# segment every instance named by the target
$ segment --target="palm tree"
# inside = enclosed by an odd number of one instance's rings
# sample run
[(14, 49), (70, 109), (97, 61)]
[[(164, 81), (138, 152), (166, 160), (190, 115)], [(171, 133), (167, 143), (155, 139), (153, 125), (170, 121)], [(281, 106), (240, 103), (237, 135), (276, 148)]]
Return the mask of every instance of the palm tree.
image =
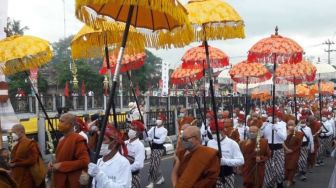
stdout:
[(6, 33), (6, 37), (9, 37), (13, 35), (23, 35), (25, 31), (29, 29), (30, 28), (26, 26), (22, 27), (21, 26), (21, 22), (18, 20), (13, 20), (15, 19), (11, 20), (8, 16), (7, 21), (7, 25), (4, 29), (5, 33)]

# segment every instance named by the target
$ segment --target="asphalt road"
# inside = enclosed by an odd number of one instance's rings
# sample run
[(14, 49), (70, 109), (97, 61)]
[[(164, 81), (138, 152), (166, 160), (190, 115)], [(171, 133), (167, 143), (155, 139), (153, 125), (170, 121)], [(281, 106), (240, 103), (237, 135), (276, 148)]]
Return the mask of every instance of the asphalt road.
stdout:
[[(313, 173), (308, 173), (307, 176), (308, 178), (306, 182), (303, 182), (298, 179), (296, 181), (295, 188), (327, 188), (328, 186), (330, 177), (333, 171), (335, 164), (335, 160), (334, 162), (331, 158), (327, 158), (325, 162), (325, 166), (321, 167), (316, 167), (313, 169)], [(165, 183), (160, 185), (156, 185), (153, 187), (160, 188), (171, 188), (172, 186), (170, 178), (170, 174), (172, 169), (173, 159), (172, 161), (172, 156), (165, 156), (162, 161), (161, 164), (161, 170), (163, 174), (165, 179)], [(147, 161), (144, 168), (141, 172), (141, 187), (144, 187), (149, 184), (148, 179), (148, 171), (149, 165)], [(242, 179), (241, 177), (236, 176), (236, 188), (243, 188)]]

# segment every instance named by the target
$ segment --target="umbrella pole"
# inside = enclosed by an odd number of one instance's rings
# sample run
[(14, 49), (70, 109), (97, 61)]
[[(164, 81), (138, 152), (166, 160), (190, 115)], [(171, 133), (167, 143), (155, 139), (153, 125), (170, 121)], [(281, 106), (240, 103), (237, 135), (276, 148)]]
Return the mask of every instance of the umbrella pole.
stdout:
[(209, 50), (209, 46), (208, 45), (207, 40), (204, 40), (205, 50), (206, 54), (206, 58), (208, 66), (210, 88), (211, 99), (212, 105), (212, 109), (214, 113), (214, 117), (216, 130), (217, 144), (218, 142), (219, 159), (220, 158), (222, 157), (222, 153), (220, 141), (219, 134), (218, 122), (217, 115), (216, 103), (215, 98), (213, 84), (212, 76), (212, 72), (210, 64)]
[[(144, 119), (141, 111), (140, 108), (137, 96), (136, 95), (132, 80), (129, 71), (125, 72), (127, 73), (127, 76), (130, 82), (130, 86), (132, 93), (134, 96), (136, 105), (139, 112), (140, 118), (140, 119), (144, 124)], [(148, 138), (148, 133), (146, 127), (145, 128), (145, 133)], [(149, 141), (149, 145), (151, 146), (151, 144)]]
[[(98, 139), (96, 147), (95, 155), (93, 161), (94, 162), (96, 163), (98, 159), (101, 147), (103, 141), (104, 135), (110, 112), (111, 107), (115, 108), (114, 101), (115, 94), (117, 83), (118, 77), (120, 72), (120, 68), (123, 55), (127, 40), (129, 30), (134, 7), (132, 4), (129, 8), (129, 10), (126, 23), (121, 46), (118, 54), (117, 63), (114, 75), (113, 80), (112, 86), (110, 90), (108, 103), (106, 108), (104, 117), (100, 133)], [(115, 127), (117, 127), (116, 115), (114, 112), (113, 116), (114, 122)]]
[(58, 142), (58, 138), (55, 133), (56, 133), (56, 132), (46, 111), (39, 95), (36, 91), (35, 87), (33, 85), (32, 80), (31, 80), (28, 72), (26, 70), (25, 73), (27, 76), (29, 80), (29, 83), (37, 99), (39, 104), (41, 107), (46, 119), (47, 119), (47, 121), (52, 130), (54, 138), (55, 139), (56, 139), (57, 144)]
[[(277, 56), (278, 55), (274, 54), (274, 60), (273, 65), (274, 63), (273, 72), (273, 82), (272, 97), (272, 123), (273, 125), (271, 126), (274, 126), (275, 122), (275, 105), (276, 99), (275, 88), (276, 72), (276, 66)], [(274, 144), (274, 131), (272, 128), (272, 144)]]
[(203, 73), (204, 83), (203, 98), (203, 104), (204, 110), (203, 108), (204, 117), (206, 118), (207, 111), (206, 102), (206, 83), (205, 68), (205, 64), (203, 61)]
[(247, 77), (246, 83), (246, 87), (245, 102), (245, 122), (244, 137), (244, 141), (246, 138), (246, 131), (247, 123), (248, 107), (248, 87), (249, 77)]
[[(201, 108), (200, 101), (198, 99), (197, 94), (196, 96), (195, 91), (193, 94), (196, 102), (197, 104), (197, 106), (200, 112), (201, 112)], [(204, 122), (205, 130), (207, 130), (207, 127), (205, 119), (202, 113), (200, 113), (203, 124)], [(193, 83), (190, 79), (190, 83), (192, 87), (193, 85)]]
[(320, 72), (319, 74), (318, 86), (319, 96), (319, 108), (320, 106), (319, 110), (319, 114), (320, 122), (322, 122), (322, 111), (323, 105), (322, 100), (321, 87)]
[(294, 76), (294, 104), (295, 118), (295, 124), (297, 125), (298, 124), (297, 113), (297, 107), (296, 109), (297, 105), (296, 90), (296, 85), (295, 81), (296, 81)]
[(231, 89), (230, 102), (230, 116), (233, 122), (233, 112), (234, 108), (233, 103), (233, 82), (231, 85), (232, 89), (231, 87), (232, 91)]

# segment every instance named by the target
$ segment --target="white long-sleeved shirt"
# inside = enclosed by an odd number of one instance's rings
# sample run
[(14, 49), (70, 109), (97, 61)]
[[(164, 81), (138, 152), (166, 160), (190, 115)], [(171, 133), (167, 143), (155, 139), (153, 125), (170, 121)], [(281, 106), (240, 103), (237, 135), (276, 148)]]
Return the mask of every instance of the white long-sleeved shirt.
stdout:
[(82, 131), (81, 130), (78, 134), (85, 138), (85, 139), (88, 144), (88, 136)]
[[(165, 142), (167, 135), (168, 132), (166, 128), (162, 127), (164, 126), (159, 127), (155, 126), (157, 127), (152, 127), (148, 132), (148, 137), (152, 138), (153, 142), (157, 144), (161, 144), (165, 143)], [(155, 130), (155, 136), (154, 133), (154, 128)], [(153, 138), (156, 137), (157, 137), (157, 139)]]
[(244, 134), (246, 134), (245, 137), (246, 135), (245, 139), (247, 139), (247, 135), (249, 130), (249, 127), (244, 125), (239, 125), (236, 127), (234, 128), (237, 128), (238, 131), (240, 136), (240, 140), (244, 140)]
[(301, 132), (304, 132), (305, 136), (303, 138), (303, 142), (307, 142), (308, 141), (306, 137), (306, 135), (309, 139), (308, 147), (309, 147), (311, 152), (315, 151), (314, 150), (314, 145), (313, 136), (311, 130), (311, 128), (307, 126), (301, 127), (302, 126), (297, 126), (297, 130)]
[(100, 172), (96, 175), (92, 182), (92, 187), (96, 186), (100, 188), (111, 188), (109, 187), (118, 188), (130, 188), (131, 186), (132, 177), (131, 172), (131, 166), (128, 160), (124, 157), (118, 152), (111, 158), (111, 159), (105, 162), (100, 158), (97, 163), (98, 167), (100, 168)]
[[(222, 152), (221, 165), (224, 165), (234, 167), (240, 166), (244, 164), (244, 158), (239, 146), (235, 141), (226, 136), (220, 143)], [(218, 150), (218, 146), (217, 141), (213, 139), (209, 141), (207, 146)]]
[(131, 171), (134, 172), (138, 170), (140, 170), (144, 167), (145, 153), (145, 148), (142, 142), (138, 139), (137, 139), (132, 142), (130, 142), (130, 140), (125, 141), (125, 143), (127, 147), (128, 151), (128, 155), (133, 157), (134, 158), (134, 162), (135, 163), (131, 164)]
[(326, 120), (330, 123), (333, 130), (333, 137), (336, 137), (336, 131), (335, 122), (334, 118), (333, 118)]
[(324, 121), (326, 122), (321, 122), (324, 124), (320, 127), (322, 127), (321, 136), (329, 136), (333, 135), (333, 131), (332, 124), (328, 121)]
[[(274, 125), (268, 122), (263, 125), (262, 133), (264, 138), (267, 139), (269, 144), (272, 144), (272, 129), (274, 129), (274, 140), (274, 144), (283, 144), (287, 137), (287, 135), (286, 124), (283, 122), (279, 122)], [(272, 127), (274, 126), (274, 128)]]

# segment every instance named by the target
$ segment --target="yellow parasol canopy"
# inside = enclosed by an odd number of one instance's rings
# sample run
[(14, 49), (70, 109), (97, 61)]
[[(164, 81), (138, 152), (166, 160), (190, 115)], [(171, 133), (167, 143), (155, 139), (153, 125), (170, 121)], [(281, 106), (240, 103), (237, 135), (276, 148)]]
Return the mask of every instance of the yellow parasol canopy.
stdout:
[(50, 61), (52, 57), (52, 50), (50, 45), (48, 41), (41, 39), (37, 37), (25, 35), (25, 36), (15, 35), (4, 39), (0, 41), (0, 70), (3, 74), (8, 75), (38, 67)]
[(199, 41), (210, 40), (228, 39), (237, 38), (245, 38), (244, 29), (244, 22), (238, 13), (227, 3), (221, 0), (190, 0), (186, 6), (188, 13), (188, 17), (192, 25), (194, 25), (195, 40)]
[[(83, 26), (81, 30), (76, 34), (71, 42), (71, 51), (73, 59), (90, 58), (96, 58), (104, 56), (104, 52), (103, 49), (106, 44), (110, 47), (116, 47), (120, 46), (124, 29), (124, 24), (112, 23), (110, 24), (114, 26), (113, 30), (103, 31), (100, 29), (96, 30), (87, 25)], [(127, 43), (127, 48), (129, 53), (134, 53), (143, 52), (145, 48), (145, 36), (138, 32), (131, 26), (129, 33), (129, 39)]]

